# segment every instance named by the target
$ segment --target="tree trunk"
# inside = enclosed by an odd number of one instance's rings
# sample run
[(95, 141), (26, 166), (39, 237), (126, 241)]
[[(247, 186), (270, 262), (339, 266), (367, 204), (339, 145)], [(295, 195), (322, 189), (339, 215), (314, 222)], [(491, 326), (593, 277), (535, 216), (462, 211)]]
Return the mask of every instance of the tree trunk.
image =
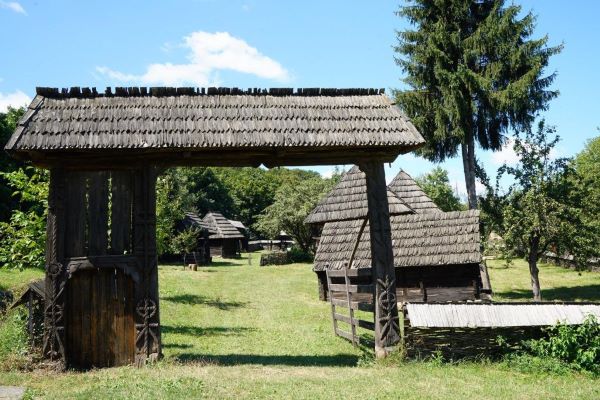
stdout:
[(530, 241), (530, 251), (528, 257), (528, 261), (530, 273), (533, 296), (534, 301), (542, 301), (539, 279), (539, 270), (537, 266), (539, 242), (539, 238), (535, 237)]
[(469, 209), (478, 209), (475, 179), (475, 144), (473, 135), (471, 133), (465, 142), (461, 144), (464, 174), (468, 200)]

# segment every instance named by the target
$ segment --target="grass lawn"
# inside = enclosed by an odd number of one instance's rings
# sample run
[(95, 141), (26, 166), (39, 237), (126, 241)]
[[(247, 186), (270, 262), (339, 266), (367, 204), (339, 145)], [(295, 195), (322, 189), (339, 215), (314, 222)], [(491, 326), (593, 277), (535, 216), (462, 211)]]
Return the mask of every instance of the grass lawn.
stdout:
[[(370, 353), (353, 347), (345, 340), (333, 336), (328, 303), (318, 302), (316, 280), (308, 264), (272, 267), (257, 267), (258, 255), (253, 255), (251, 266), (246, 259), (229, 262), (222, 261), (194, 272), (171, 266), (160, 266), (161, 320), (165, 360), (142, 369), (126, 367), (80, 372), (57, 373), (37, 370), (32, 372), (0, 372), (0, 385), (25, 385), (33, 398), (136, 398), (218, 398), (393, 399), (397, 398), (410, 399), (530, 399), (600, 398), (600, 379), (581, 374), (562, 375), (520, 372), (501, 363), (481, 362), (446, 364), (431, 362), (400, 362), (396, 360), (373, 362)], [(563, 293), (568, 299), (599, 300), (600, 274), (582, 273), (544, 265), (539, 275), (547, 298), (558, 298)], [(520, 262), (506, 270), (501, 263), (491, 262), (490, 273), (497, 300), (526, 300), (530, 297), (526, 265)], [(41, 274), (37, 272), (18, 273), (0, 270), (0, 287), (13, 288)], [(568, 288), (576, 284), (580, 289)]]

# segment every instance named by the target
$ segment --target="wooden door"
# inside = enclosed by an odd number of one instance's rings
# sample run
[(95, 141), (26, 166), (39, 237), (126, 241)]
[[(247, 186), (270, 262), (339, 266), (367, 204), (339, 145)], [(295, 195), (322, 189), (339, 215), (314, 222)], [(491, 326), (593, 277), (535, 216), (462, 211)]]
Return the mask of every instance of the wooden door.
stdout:
[(119, 269), (103, 268), (95, 270), (85, 270), (77, 272), (67, 283), (67, 309), (65, 315), (69, 317), (66, 323), (66, 357), (69, 365), (76, 368), (107, 367), (125, 365), (133, 363), (135, 354), (134, 295), (134, 285), (132, 279)]

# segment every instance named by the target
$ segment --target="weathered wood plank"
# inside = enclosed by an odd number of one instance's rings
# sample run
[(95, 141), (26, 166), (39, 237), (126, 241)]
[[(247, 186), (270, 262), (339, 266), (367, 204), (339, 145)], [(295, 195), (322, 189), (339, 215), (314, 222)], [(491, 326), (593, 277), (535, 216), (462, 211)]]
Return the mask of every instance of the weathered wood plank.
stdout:
[(111, 177), (111, 254), (122, 254), (127, 251), (131, 250), (132, 207), (133, 186), (132, 173), (129, 171), (113, 171)]
[(336, 334), (352, 342), (354, 342), (354, 338), (352, 334), (348, 332), (344, 331), (340, 329), (336, 329)]
[(329, 270), (328, 273), (330, 277), (335, 278), (339, 277), (343, 277), (347, 274), (348, 277), (371, 277), (372, 273), (370, 268), (352, 268), (354, 269), (340, 270)]
[(71, 257), (84, 256), (86, 253), (86, 179), (85, 174), (78, 172), (69, 172), (67, 176), (66, 221), (65, 257)]
[(346, 286), (345, 284), (331, 284), (330, 289), (333, 292), (341, 292), (346, 293), (347, 291), (350, 293), (373, 293), (373, 284), (354, 284)]
[(108, 173), (104, 171), (94, 172), (89, 174), (89, 205), (88, 209), (89, 229), (89, 243), (88, 254), (93, 256), (98, 255), (103, 255), (107, 254), (108, 248), (108, 220), (109, 199), (108, 180)]
[[(373, 304), (364, 302), (352, 301), (351, 306), (354, 310), (358, 310), (368, 312), (373, 312), (374, 310)], [(343, 307), (347, 307), (347, 300), (345, 299), (334, 298), (331, 300), (334, 304), (334, 305)]]

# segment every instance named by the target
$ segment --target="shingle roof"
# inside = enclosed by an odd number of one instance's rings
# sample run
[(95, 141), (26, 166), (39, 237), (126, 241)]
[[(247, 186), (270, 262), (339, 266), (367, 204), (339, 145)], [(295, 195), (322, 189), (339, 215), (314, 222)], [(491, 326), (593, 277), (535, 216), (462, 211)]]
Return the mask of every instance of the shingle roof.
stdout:
[(202, 221), (209, 226), (212, 231), (217, 231), (209, 236), (210, 239), (243, 239), (244, 237), (235, 226), (231, 224), (229, 220), (225, 218), (222, 214), (215, 212), (208, 212), (202, 220)]
[(209, 234), (216, 234), (217, 232), (216, 228), (210, 224), (206, 222), (195, 213), (189, 212), (185, 214), (184, 218), (182, 221), (182, 225), (186, 228), (193, 227), (208, 231)]
[(248, 92), (232, 89), (215, 89), (206, 94), (201, 90), (190, 88), (151, 88), (150, 92), (144, 88), (119, 88), (116, 94), (100, 95), (89, 90), (74, 90), (65, 93), (49, 88), (38, 88), (38, 92), (6, 146), (6, 150), (17, 153), (33, 150), (43, 152), (64, 150), (151, 149), (280, 148), (325, 147), (348, 148), (403, 148), (408, 150), (422, 144), (424, 140), (412, 124), (382, 92), (377, 90), (313, 89), (273, 89), (269, 91)]
[[(440, 212), (420, 214), (398, 215), (391, 217), (392, 239), (395, 267), (431, 266), (476, 263), (481, 262), (479, 227), (479, 212), (475, 210), (456, 212)], [(348, 221), (328, 222), (324, 226), (314, 263), (314, 271), (343, 268), (349, 261), (364, 219), (357, 219)], [(363, 232), (351, 268), (367, 268), (371, 266), (369, 227), (368, 222)]]
[[(305, 223), (316, 224), (332, 221), (350, 220), (352, 219), (363, 218), (367, 217), (368, 207), (365, 175), (356, 165), (344, 174), (340, 181), (330, 192), (327, 196), (321, 199), (317, 205), (305, 219)], [(388, 189), (388, 199), (390, 215), (404, 214), (413, 212), (406, 204), (403, 200)]]
[(402, 170), (401, 170), (387, 187), (399, 197), (405, 201), (408, 206), (418, 213), (431, 212), (437, 212), (441, 211), (435, 204), (423, 191), (417, 184), (412, 177)]

